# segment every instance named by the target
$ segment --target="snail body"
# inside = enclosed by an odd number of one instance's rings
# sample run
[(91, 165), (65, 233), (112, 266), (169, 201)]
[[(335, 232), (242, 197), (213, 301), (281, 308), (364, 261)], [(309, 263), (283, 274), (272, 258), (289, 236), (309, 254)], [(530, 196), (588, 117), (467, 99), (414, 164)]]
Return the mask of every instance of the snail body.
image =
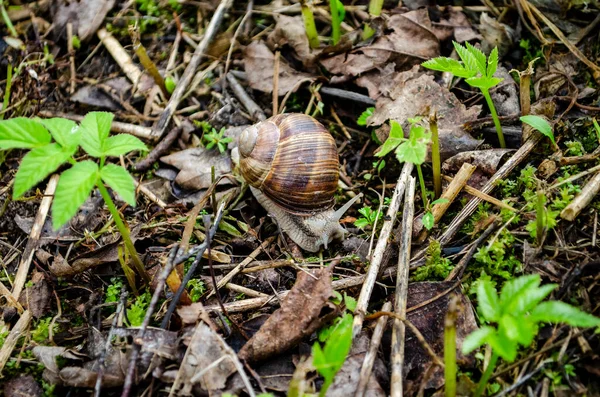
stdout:
[(335, 203), (334, 195), (337, 189), (339, 176), (339, 163), (336, 144), (333, 138), (323, 125), (311, 117), (303, 114), (281, 114), (254, 125), (243, 131), (238, 139), (239, 161), (240, 172), (256, 199), (276, 220), (282, 230), (288, 234), (293, 241), (306, 251), (317, 252), (322, 245), (326, 248), (331, 241), (343, 239), (346, 230), (339, 224), (339, 219), (360, 196), (356, 197), (337, 211), (332, 210)]

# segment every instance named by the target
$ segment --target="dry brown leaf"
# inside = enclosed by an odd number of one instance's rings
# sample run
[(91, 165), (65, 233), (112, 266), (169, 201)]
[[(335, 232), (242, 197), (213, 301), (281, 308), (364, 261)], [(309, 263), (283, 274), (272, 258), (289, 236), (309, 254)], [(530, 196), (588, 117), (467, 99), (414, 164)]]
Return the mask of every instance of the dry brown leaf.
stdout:
[(115, 0), (80, 0), (76, 1), (60, 0), (52, 3), (51, 11), (53, 16), (53, 22), (55, 26), (55, 30), (62, 33), (66, 28), (67, 23), (71, 22), (73, 25), (73, 33), (79, 37), (81, 41), (85, 41), (91, 37), (97, 30), (103, 22), (105, 17), (115, 4)]
[[(162, 162), (172, 166), (180, 170), (174, 181), (182, 188), (191, 191), (195, 191), (208, 188), (212, 185), (211, 167), (215, 167), (215, 177), (218, 178), (222, 175), (227, 174), (231, 172), (231, 160), (227, 154), (221, 154), (216, 150), (208, 150), (202, 147), (183, 150), (160, 158)], [(225, 184), (229, 183), (228, 179), (223, 179), (220, 184)]]
[(32, 375), (24, 375), (8, 380), (5, 384), (3, 389), (5, 397), (38, 397), (43, 395), (43, 390), (38, 383), (37, 383)]
[(498, 47), (499, 56), (501, 57), (507, 54), (515, 43), (518, 43), (520, 39), (520, 34), (509, 26), (499, 22), (484, 12), (481, 15), (480, 20), (480, 24), (477, 26), (484, 40), (482, 42), (482, 50), (488, 55), (494, 47)]
[[(262, 92), (271, 93), (273, 90), (273, 84), (274, 64), (275, 56), (263, 41), (254, 41), (245, 48), (243, 53), (244, 59), (244, 67), (246, 72), (247, 80), (251, 88)], [(295, 92), (304, 81), (311, 82), (316, 79), (312, 74), (298, 72), (287, 64), (283, 58), (280, 57), (278, 87), (278, 95), (282, 96), (290, 92)]]
[(238, 354), (241, 359), (251, 361), (260, 361), (287, 350), (318, 329), (323, 323), (336, 314), (337, 307), (328, 300), (333, 294), (331, 283), (332, 268), (328, 267), (309, 272), (300, 271), (296, 283), (281, 303), (281, 307), (272, 314), (259, 330), (243, 347)]
[(359, 47), (348, 53), (341, 54), (322, 60), (321, 64), (332, 74), (347, 76), (357, 76), (372, 70), (382, 68), (392, 63), (397, 71), (406, 70), (413, 66), (440, 54), (440, 47), (438, 39), (432, 31), (427, 9), (421, 9), (391, 16), (386, 24), (385, 31), (390, 31), (389, 34), (379, 37), (370, 45)]
[[(392, 85), (387, 96), (381, 96), (377, 101), (373, 115), (368, 120), (369, 125), (382, 125), (390, 120), (395, 120), (402, 124), (408, 119), (420, 115), (428, 115), (430, 111), (436, 110), (438, 117), (438, 126), (441, 157), (446, 158), (458, 153), (476, 148), (482, 142), (475, 139), (464, 130), (463, 124), (476, 119), (481, 110), (479, 105), (467, 108), (446, 88), (437, 83), (432, 75), (422, 74), (419, 66), (415, 66), (409, 71), (400, 73), (390, 82), (382, 82), (386, 87)], [(389, 128), (377, 137), (383, 142), (387, 139)]]
[(314, 61), (314, 56), (311, 52), (302, 17), (298, 16), (292, 17), (281, 14), (275, 16), (276, 22), (276, 26), (273, 32), (267, 37), (267, 43), (270, 48), (282, 48), (288, 44), (294, 51), (297, 59), (305, 66), (311, 65)]
[(509, 153), (514, 152), (514, 149), (491, 149), (487, 150), (469, 151), (459, 153), (448, 159), (442, 164), (442, 171), (447, 174), (452, 174), (458, 171), (464, 163), (468, 163), (477, 167), (478, 170), (483, 172), (489, 176), (495, 174), (502, 158)]
[(444, 41), (453, 37), (455, 41), (462, 43), (466, 41), (481, 40), (481, 36), (472, 26), (466, 15), (462, 12), (457, 10), (453, 7), (447, 7), (443, 10), (443, 14), (439, 22), (433, 25), (432, 29), (440, 41)]
[(19, 298), (19, 303), (25, 308), (30, 310), (34, 318), (38, 319), (47, 316), (54, 298), (50, 284), (46, 279), (44, 273), (39, 272), (35, 272), (32, 277), (31, 280), (32, 285), (27, 287), (21, 294)]

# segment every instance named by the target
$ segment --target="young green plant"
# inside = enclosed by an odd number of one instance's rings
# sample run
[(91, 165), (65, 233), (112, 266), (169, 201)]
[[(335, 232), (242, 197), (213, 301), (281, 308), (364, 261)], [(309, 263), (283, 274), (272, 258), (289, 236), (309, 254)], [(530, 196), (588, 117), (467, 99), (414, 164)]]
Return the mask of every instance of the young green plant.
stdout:
[(320, 42), (317, 31), (313, 12), (311, 8), (307, 3), (307, 0), (301, 0), (301, 11), (305, 28), (306, 34), (311, 48), (315, 49), (320, 46)]
[(345, 9), (343, 3), (339, 0), (329, 0), (331, 17), (332, 21), (332, 44), (335, 45), (338, 43), (341, 37), (341, 24), (345, 17)]
[[(371, 19), (378, 17), (381, 13), (384, 1), (382, 0), (370, 0), (368, 10)], [(363, 32), (361, 39), (366, 40), (373, 36), (375, 32), (371, 26), (366, 23)]]
[(203, 139), (205, 146), (209, 150), (216, 146), (221, 154), (226, 151), (228, 143), (232, 142), (233, 139), (230, 137), (224, 137), (225, 130), (224, 126), (218, 133), (216, 129), (211, 127), (211, 131), (204, 134)]
[(524, 123), (530, 126), (542, 134), (550, 139), (556, 148), (556, 143), (552, 127), (548, 121), (540, 116), (534, 115), (527, 115), (519, 118)]
[(462, 62), (449, 57), (440, 57), (434, 58), (423, 63), (422, 66), (436, 71), (449, 72), (458, 77), (464, 78), (467, 83), (473, 87), (479, 88), (486, 101), (491, 113), (498, 136), (499, 143), (502, 148), (506, 147), (505, 141), (501, 125), (493, 102), (490, 95), (489, 90), (504, 80), (500, 78), (493, 77), (497, 69), (498, 63), (498, 51), (497, 47), (494, 48), (487, 59), (484, 53), (467, 42), (465, 47), (456, 42), (452, 42), (456, 51)]
[(600, 319), (562, 301), (542, 301), (558, 286), (554, 284), (541, 285), (541, 277), (537, 274), (518, 277), (505, 282), (499, 296), (491, 281), (483, 279), (477, 280), (476, 291), (478, 302), (478, 312), (483, 322), (487, 324), (467, 336), (463, 342), (462, 350), (463, 354), (468, 354), (484, 344), (490, 345), (492, 352), (492, 356), (476, 390), (476, 396), (481, 396), (499, 358), (511, 363), (516, 359), (519, 346), (528, 347), (532, 344), (539, 330), (539, 323), (563, 323), (576, 327), (600, 327)]
[[(79, 125), (65, 118), (39, 119), (17, 118), (0, 121), (0, 150), (13, 149), (31, 149), (24, 157), (16, 174), (13, 189), (13, 197), (17, 199), (67, 162), (72, 165), (60, 175), (52, 206), (52, 223), (56, 231), (69, 221), (89, 196), (93, 188), (97, 187), (105, 202), (123, 239), (125, 246), (131, 257), (136, 269), (147, 283), (150, 279), (134, 247), (128, 228), (124, 223), (105, 185), (110, 186), (128, 205), (135, 206), (135, 182), (127, 170), (118, 165), (105, 163), (108, 157), (118, 157), (134, 150), (147, 151), (146, 146), (136, 137), (124, 134), (109, 137), (113, 114), (105, 112), (91, 112), (86, 115)], [(80, 146), (90, 157), (98, 159), (99, 164), (91, 160), (76, 161), (74, 157)]]

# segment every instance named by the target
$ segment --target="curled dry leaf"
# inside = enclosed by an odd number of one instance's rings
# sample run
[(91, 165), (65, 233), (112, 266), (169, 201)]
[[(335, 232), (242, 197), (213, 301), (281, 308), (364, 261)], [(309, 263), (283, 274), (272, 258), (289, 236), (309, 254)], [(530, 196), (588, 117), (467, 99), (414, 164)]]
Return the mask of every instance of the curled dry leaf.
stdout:
[(32, 375), (24, 375), (8, 380), (5, 384), (3, 389), (5, 397), (38, 397), (43, 395), (43, 390), (38, 383), (37, 383)]
[[(437, 113), (441, 157), (446, 158), (458, 153), (476, 148), (482, 142), (475, 139), (464, 130), (463, 124), (476, 119), (481, 110), (480, 105), (467, 108), (446, 88), (435, 82), (433, 76), (420, 73), (420, 66), (414, 66), (411, 70), (397, 74), (393, 81), (381, 82), (386, 88), (379, 88), (380, 92), (388, 92), (388, 94), (379, 98), (372, 116), (368, 120), (369, 125), (382, 125), (390, 120), (395, 120), (403, 124), (407, 119), (420, 115), (427, 115), (434, 109)], [(382, 142), (386, 140), (389, 132), (384, 130), (383, 134), (378, 137)]]
[(298, 16), (292, 17), (281, 14), (275, 14), (276, 26), (273, 32), (267, 37), (267, 43), (270, 48), (282, 48), (287, 44), (294, 50), (296, 59), (302, 62), (303, 66), (310, 66), (314, 61), (314, 57), (311, 53), (309, 43), (303, 21), (302, 17)]
[(322, 60), (322, 64), (330, 73), (347, 77), (357, 76), (369, 71), (382, 68), (392, 63), (397, 71), (406, 70), (413, 66), (440, 54), (439, 41), (432, 31), (427, 9), (423, 9), (391, 16), (387, 22), (384, 31), (390, 31), (390, 33), (377, 38), (372, 44), (356, 48), (351, 52), (338, 55)]
[(55, 26), (55, 30), (61, 34), (65, 31), (67, 23), (71, 22), (73, 25), (73, 32), (83, 41), (89, 39), (97, 30), (103, 22), (105, 17), (115, 4), (115, 0), (82, 0), (76, 1), (60, 0), (52, 3), (51, 12), (53, 16), (53, 22)]
[(432, 29), (440, 41), (445, 41), (453, 37), (455, 41), (462, 43), (466, 41), (481, 40), (481, 36), (472, 26), (466, 15), (462, 12), (457, 10), (453, 7), (450, 6), (445, 8), (439, 22), (433, 24)]
[[(247, 78), (250, 87), (256, 90), (268, 93), (273, 92), (273, 80), (275, 56), (263, 41), (254, 41), (245, 48), (243, 54), (244, 60), (243, 60)], [(284, 58), (280, 57), (279, 70), (278, 91), (278, 95), (282, 96), (290, 92), (295, 92), (300, 86), (302, 82), (311, 82), (316, 79), (312, 74), (298, 72), (286, 63)]]
[(318, 329), (337, 312), (337, 308), (329, 299), (333, 294), (331, 283), (332, 270), (330, 266), (310, 272), (300, 271), (296, 283), (281, 303), (281, 307), (272, 314), (259, 330), (243, 347), (239, 353), (240, 359), (251, 361), (261, 361), (289, 349)]
[[(208, 188), (212, 184), (211, 167), (215, 167), (215, 177), (218, 178), (223, 175), (231, 172), (231, 160), (227, 154), (221, 154), (216, 150), (208, 150), (203, 147), (198, 147), (180, 151), (167, 156), (161, 157), (161, 161), (180, 170), (174, 181), (182, 188), (191, 191), (195, 191)], [(229, 183), (227, 179), (223, 179), (220, 183), (225, 184)]]
[(44, 273), (39, 272), (35, 272), (31, 279), (31, 285), (21, 292), (19, 299), (19, 303), (25, 308), (31, 311), (34, 318), (38, 319), (47, 316), (54, 298), (52, 294), (52, 290), (50, 284), (46, 279)]
[(505, 155), (514, 151), (513, 149), (492, 149), (486, 150), (468, 151), (456, 154), (442, 163), (442, 171), (447, 174), (452, 174), (458, 171), (464, 163), (468, 163), (477, 167), (477, 169), (489, 176), (495, 174), (501, 161)]

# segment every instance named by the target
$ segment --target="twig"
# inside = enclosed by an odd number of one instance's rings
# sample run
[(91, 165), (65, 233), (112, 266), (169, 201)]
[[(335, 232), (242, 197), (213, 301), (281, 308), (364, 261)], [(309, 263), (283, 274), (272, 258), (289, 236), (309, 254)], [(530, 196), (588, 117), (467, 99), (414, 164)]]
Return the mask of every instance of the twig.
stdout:
[[(410, 177), (406, 189), (402, 221), (402, 235), (399, 250), (396, 287), (394, 303), (394, 312), (399, 316), (405, 318), (406, 314), (410, 257), (412, 234), (412, 229), (414, 214), (414, 196), (416, 181), (414, 177)], [(404, 357), (405, 335), (405, 323), (395, 318), (392, 324), (391, 369), (391, 388), (390, 395), (393, 397), (399, 397), (403, 396), (403, 373)]]
[[(361, 368), (359, 381), (355, 395), (355, 397), (361, 397), (365, 395), (366, 390), (372, 371), (374, 363), (376, 358), (388, 317), (386, 316), (382, 316), (378, 320), (375, 328), (372, 337), (369, 347), (369, 349), (366, 354)], [(386, 302), (382, 307), (382, 311), (390, 311), (392, 305), (390, 302)]]
[(560, 214), (561, 218), (569, 221), (573, 221), (585, 207), (587, 207), (600, 191), (600, 171), (588, 181), (588, 182), (582, 189), (580, 193), (567, 205)]
[(153, 165), (164, 153), (168, 151), (171, 146), (177, 139), (183, 130), (183, 126), (173, 128), (156, 146), (148, 155), (147, 157), (139, 161), (132, 167), (134, 171), (145, 171)]
[(102, 28), (97, 31), (97, 35), (102, 43), (134, 86), (138, 85), (142, 77), (142, 72), (134, 63), (132, 59), (125, 49), (121, 45), (106, 29)]
[(196, 48), (193, 55), (169, 100), (152, 131), (152, 136), (153, 140), (157, 140), (161, 138), (165, 132), (168, 126), (170, 121), (178, 107), (181, 99), (191, 82), (207, 50), (210, 43), (216, 34), (225, 13), (232, 1), (230, 0), (222, 0), (215, 11), (201, 41)]
[(366, 278), (361, 290), (354, 313), (353, 332), (353, 338), (358, 335), (362, 327), (367, 308), (378, 274), (388, 240), (391, 233), (404, 192), (413, 168), (413, 163), (405, 163), (395, 188), (387, 214), (388, 219), (383, 224), (377, 244), (373, 254), (372, 260), (367, 273)]
[(231, 72), (227, 74), (227, 80), (229, 83), (234, 94), (246, 109), (251, 116), (256, 120), (261, 121), (267, 119), (263, 111), (252, 99), (237, 80)]
[[(484, 193), (477, 189), (469, 185), (465, 185), (463, 189), (467, 193), (471, 195), (481, 199), (481, 200), (486, 201), (500, 208), (509, 210), (513, 212), (518, 211), (515, 208), (503, 202), (488, 194)], [(444, 174), (443, 178), (447, 181), (451, 181), (454, 179)]]
[(22, 255), (20, 264), (14, 279), (12, 295), (16, 300), (18, 300), (26, 281), (33, 256), (41, 235), (42, 230), (58, 183), (59, 178), (59, 174), (54, 174), (50, 179), (47, 185), (30, 234), (29, 239)]
[(334, 96), (338, 98), (345, 99), (365, 104), (369, 106), (374, 106), (376, 102), (368, 96), (350, 91), (345, 90), (331, 87), (322, 87), (320, 90), (321, 93), (327, 95)]
[(76, 86), (76, 77), (75, 56), (75, 52), (73, 44), (73, 25), (70, 21), (67, 24), (67, 43), (69, 55), (70, 71), (70, 88), (69, 93), (72, 94), (75, 92)]
[(32, 313), (27, 309), (21, 316), (8, 335), (5, 339), (4, 343), (0, 349), (0, 373), (1, 373), (6, 363), (10, 357), (14, 348), (19, 340), (23, 335), (28, 328), (32, 318)]
[(140, 62), (146, 71), (153, 79), (155, 83), (160, 89), (165, 98), (169, 98), (169, 94), (167, 90), (165, 85), (165, 81), (163, 77), (158, 70), (155, 63), (152, 61), (140, 39), (139, 32), (132, 24), (129, 27), (130, 38), (131, 37), (134, 50)]
[(279, 81), (280, 51), (276, 51), (275, 53), (273, 69), (273, 81), (272, 104), (272, 113), (274, 117), (281, 111), (278, 107), (278, 102), (279, 96), (278, 89)]

